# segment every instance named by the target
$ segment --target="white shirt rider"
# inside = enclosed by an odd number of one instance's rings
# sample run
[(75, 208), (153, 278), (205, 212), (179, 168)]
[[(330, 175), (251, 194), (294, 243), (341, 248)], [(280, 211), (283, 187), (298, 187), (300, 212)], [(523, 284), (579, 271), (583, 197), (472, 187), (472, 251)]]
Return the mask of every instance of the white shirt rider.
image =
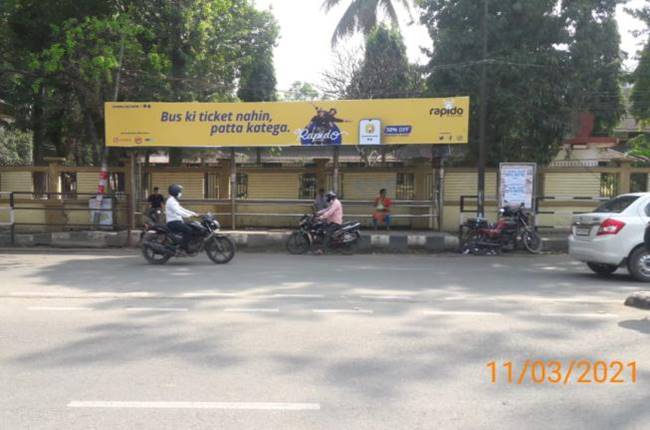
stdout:
[[(179, 221), (183, 221), (183, 218), (197, 216), (197, 214), (182, 207), (176, 198), (170, 195), (166, 202), (165, 209), (167, 222)], [(180, 199), (181, 194), (177, 195)]]

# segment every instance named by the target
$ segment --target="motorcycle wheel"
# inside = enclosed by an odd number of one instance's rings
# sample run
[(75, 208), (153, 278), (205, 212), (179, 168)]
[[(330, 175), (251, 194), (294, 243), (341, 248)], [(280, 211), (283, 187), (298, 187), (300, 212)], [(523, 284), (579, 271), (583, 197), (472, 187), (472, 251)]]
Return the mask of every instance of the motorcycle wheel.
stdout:
[(215, 236), (205, 244), (205, 250), (209, 258), (216, 264), (225, 264), (231, 261), (235, 255), (235, 244), (230, 238), (223, 236)]
[[(157, 252), (149, 246), (148, 247), (145, 241), (142, 246), (142, 253), (147, 262), (153, 265), (162, 265), (166, 263), (172, 256), (168, 254), (161, 254)], [(165, 236), (156, 234), (152, 238), (151, 240), (155, 241), (162, 245), (165, 245), (166, 240)], [(141, 238), (142, 241), (146, 240), (146, 234), (143, 234)]]
[(530, 230), (525, 230), (522, 234), (522, 239), (524, 246), (529, 252), (533, 254), (539, 254), (542, 250), (542, 241), (540, 237), (537, 232)]
[(361, 239), (359, 232), (355, 232), (354, 235), (356, 236), (355, 239), (349, 242), (345, 243), (341, 245), (340, 250), (341, 254), (348, 255), (352, 255), (358, 249), (359, 243)]
[(310, 248), (310, 243), (307, 235), (299, 231), (296, 231), (291, 234), (287, 240), (286, 245), (287, 250), (290, 254), (294, 255), (298, 255), (306, 253)]

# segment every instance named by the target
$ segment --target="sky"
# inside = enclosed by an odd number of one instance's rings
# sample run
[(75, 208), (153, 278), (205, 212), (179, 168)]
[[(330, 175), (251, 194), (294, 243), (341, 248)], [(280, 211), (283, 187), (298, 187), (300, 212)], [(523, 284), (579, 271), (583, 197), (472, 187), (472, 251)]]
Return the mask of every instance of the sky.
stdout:
[[(330, 40), (337, 23), (350, 1), (342, 0), (340, 5), (326, 14), (321, 8), (323, 0), (254, 0), (259, 9), (266, 10), (270, 9), (280, 25), (280, 36), (279, 43), (274, 52), (274, 59), (279, 91), (287, 91), (294, 81), (305, 81), (317, 85), (321, 79), (321, 73), (331, 68), (333, 56)], [(426, 62), (426, 57), (421, 51), (421, 47), (431, 48), (431, 40), (425, 28), (417, 22), (409, 25), (410, 19), (404, 8), (397, 7), (401, 22), (400, 25), (410, 61), (421, 64)], [(636, 64), (634, 57), (642, 41), (635, 40), (630, 31), (643, 28), (643, 24), (623, 11), (623, 5), (617, 8), (617, 18), (622, 40), (622, 49), (628, 53), (629, 58), (625, 63), (625, 68), (633, 70)], [(341, 45), (344, 50), (352, 50), (363, 45), (361, 36), (355, 36)], [(627, 7), (638, 7), (648, 0), (630, 0)]]

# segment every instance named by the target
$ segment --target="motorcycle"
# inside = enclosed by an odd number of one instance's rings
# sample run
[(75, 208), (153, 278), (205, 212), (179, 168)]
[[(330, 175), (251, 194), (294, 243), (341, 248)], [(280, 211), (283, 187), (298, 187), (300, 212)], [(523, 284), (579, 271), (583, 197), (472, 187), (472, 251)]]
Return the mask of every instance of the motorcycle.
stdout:
[(147, 212), (145, 216), (144, 225), (145, 229), (149, 229), (151, 226), (155, 225), (164, 224), (164, 219), (165, 219), (163, 211), (161, 208), (150, 208)]
[[(291, 234), (288, 239), (286, 245), (288, 252), (294, 255), (303, 254), (310, 250), (314, 251), (325, 248), (325, 239), (328, 224), (321, 220), (314, 214), (305, 214), (301, 219), (299, 223), (299, 229)], [(347, 255), (352, 254), (358, 246), (360, 241), (360, 234), (359, 230), (361, 224), (357, 221), (353, 221), (342, 224), (332, 235), (327, 247), (326, 251), (337, 251)]]
[(460, 241), (462, 253), (479, 255), (496, 254), (502, 251), (514, 251), (521, 243), (528, 252), (535, 254), (541, 253), (542, 247), (542, 241), (531, 222), (530, 215), (522, 205), (515, 209), (507, 206), (500, 209), (500, 215), (496, 224), (490, 225), (484, 218), (474, 218), (466, 220), (461, 227)]
[(171, 232), (165, 224), (150, 225), (143, 233), (141, 243), (143, 256), (150, 264), (159, 265), (165, 264), (172, 257), (193, 257), (204, 251), (215, 264), (226, 264), (234, 258), (235, 252), (235, 243), (228, 237), (219, 233), (220, 224), (210, 213), (199, 217), (201, 221), (193, 221), (185, 223), (192, 229), (192, 238), (187, 247), (187, 251), (179, 249), (182, 239), (182, 235)]

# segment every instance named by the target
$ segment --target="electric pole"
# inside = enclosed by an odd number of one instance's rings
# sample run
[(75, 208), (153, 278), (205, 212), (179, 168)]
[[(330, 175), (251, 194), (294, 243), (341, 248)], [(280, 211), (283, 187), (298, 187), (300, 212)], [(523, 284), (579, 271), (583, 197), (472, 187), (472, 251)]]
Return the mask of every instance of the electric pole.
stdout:
[(481, 217), (485, 217), (485, 176), (486, 154), (486, 124), (487, 102), (487, 58), (488, 50), (487, 46), (488, 38), (487, 26), (488, 14), (488, 0), (483, 0), (482, 35), (482, 55), (481, 70), (480, 93), (479, 130), (479, 147), (478, 166), (477, 215)]

